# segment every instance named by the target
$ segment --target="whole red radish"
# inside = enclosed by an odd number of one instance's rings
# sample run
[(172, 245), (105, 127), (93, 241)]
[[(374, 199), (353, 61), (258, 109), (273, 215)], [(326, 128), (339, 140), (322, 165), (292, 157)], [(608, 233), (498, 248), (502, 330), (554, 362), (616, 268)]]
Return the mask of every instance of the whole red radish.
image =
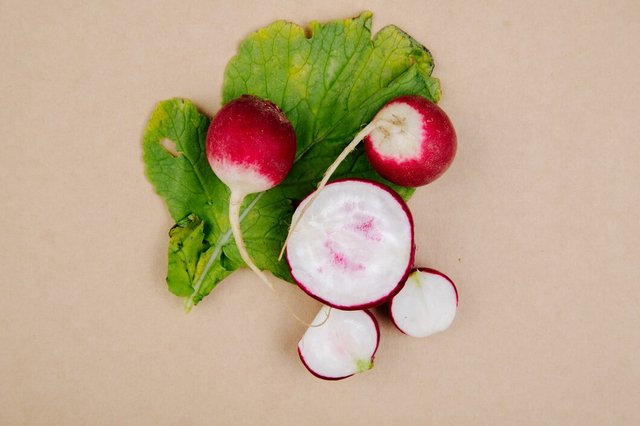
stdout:
[(285, 178), (292, 166), (295, 158), (296, 140), (294, 129), (282, 111), (272, 102), (250, 95), (244, 95), (225, 105), (214, 117), (208, 130), (206, 142), (206, 155), (213, 171), (231, 190), (229, 209), (229, 219), (237, 247), (244, 261), (269, 287), (273, 288), (266, 276), (254, 263), (248, 254), (242, 237), (239, 218), (240, 208), (246, 195), (267, 190), (277, 185)]
[(209, 126), (206, 147), (207, 157), (214, 172), (234, 193), (246, 195), (267, 190), (279, 184), (286, 176), (294, 162), (296, 146), (296, 138), (294, 130), (287, 118), (275, 104), (251, 95), (244, 95), (226, 104), (216, 115)]

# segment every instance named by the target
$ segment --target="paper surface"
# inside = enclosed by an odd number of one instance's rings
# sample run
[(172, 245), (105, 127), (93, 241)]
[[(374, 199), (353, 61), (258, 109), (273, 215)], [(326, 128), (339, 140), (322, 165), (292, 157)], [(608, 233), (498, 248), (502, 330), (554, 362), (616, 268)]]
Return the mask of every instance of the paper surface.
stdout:
[[(640, 102), (639, 4), (635, 2), (446, 2), (235, 2), (62, 2), (0, 1), (0, 131), (1, 279), (0, 318), (0, 424), (168, 425), (173, 424), (353, 424), (492, 424), (640, 424), (640, 271), (640, 166), (638, 106)], [(323, 382), (310, 375), (297, 358), (296, 344), (304, 331), (273, 294), (248, 271), (235, 272), (187, 316), (165, 285), (169, 214), (143, 175), (141, 136), (156, 101), (176, 96), (190, 98), (209, 115), (219, 108), (224, 67), (246, 35), (280, 17), (302, 24), (358, 15), (364, 8), (374, 11), (373, 31), (394, 23), (431, 49), (443, 88), (442, 105), (457, 128), (459, 148), (454, 165), (440, 180), (418, 190), (410, 202), (416, 224), (417, 264), (442, 270), (456, 282), (460, 295), (459, 312), (450, 330), (426, 339), (408, 338), (395, 330), (382, 309), (376, 310), (382, 335), (374, 369), (341, 382)], [(319, 306), (291, 285), (279, 283), (280, 296), (310, 320)]]

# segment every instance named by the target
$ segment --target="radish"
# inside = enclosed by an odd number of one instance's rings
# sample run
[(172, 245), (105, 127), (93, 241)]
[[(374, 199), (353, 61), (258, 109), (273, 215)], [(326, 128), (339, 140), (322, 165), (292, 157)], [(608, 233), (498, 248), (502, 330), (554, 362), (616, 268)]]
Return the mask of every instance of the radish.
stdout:
[(247, 252), (242, 236), (239, 219), (240, 208), (245, 197), (250, 194), (265, 191), (279, 184), (285, 177), (293, 165), (296, 148), (296, 137), (293, 127), (278, 107), (271, 102), (249, 95), (244, 95), (225, 105), (214, 117), (208, 130), (206, 141), (206, 154), (211, 168), (221, 181), (231, 189), (229, 208), (229, 221), (239, 253), (246, 264), (272, 289), (274, 289), (267, 277), (254, 263)]
[(455, 284), (445, 275), (435, 270), (427, 268), (419, 268), (412, 271), (402, 289), (392, 300), (389, 305), (392, 321), (400, 331), (408, 335), (416, 337), (425, 337), (444, 330), (450, 326), (455, 317), (458, 304), (458, 294)]
[(323, 306), (317, 315), (315, 321), (326, 320), (320, 327), (309, 327), (298, 344), (298, 353), (303, 364), (316, 377), (327, 380), (336, 380), (343, 379), (372, 368), (379, 341), (379, 327), (375, 318), (369, 311), (342, 311), (333, 309), (328, 320), (329, 307)]
[[(382, 107), (370, 123), (361, 130), (328, 168), (319, 184), (314, 197), (323, 189), (337, 168), (348, 155), (363, 139), (365, 143), (365, 151), (372, 166), (379, 174), (391, 182), (401, 186), (415, 187), (428, 184), (444, 173), (453, 160), (457, 147), (457, 137), (452, 124), (445, 112), (434, 103), (423, 97), (415, 95), (407, 95), (393, 99)], [(293, 220), (289, 233), (279, 257), (281, 257), (288, 243), (291, 233), (297, 225), (297, 220)], [(304, 210), (299, 216), (298, 220), (303, 216)], [(313, 198), (307, 205), (312, 204)]]
[(291, 235), (287, 248), (287, 257), (292, 276), (302, 290), (314, 298), (330, 306), (344, 310), (356, 310), (376, 306), (388, 300), (399, 291), (413, 264), (415, 251), (412, 216), (404, 201), (392, 190), (378, 183), (365, 180), (344, 180), (331, 183), (315, 198), (315, 202), (306, 208), (313, 196), (306, 197), (294, 214), (293, 221), (304, 209), (307, 213), (299, 220), (299, 225)]
[(450, 120), (441, 108), (425, 98), (413, 95), (398, 97), (387, 104), (378, 112), (373, 121), (379, 123), (365, 138), (365, 151), (372, 166), (379, 174), (395, 184), (402, 186), (415, 187), (428, 184), (444, 173), (450, 165), (456, 153), (457, 143), (456, 133)]
[(398, 185), (414, 187), (428, 184), (444, 173), (453, 160), (457, 147), (457, 137), (452, 124), (445, 112), (434, 103), (423, 97), (415, 95), (407, 95), (393, 99), (382, 107), (370, 123), (359, 132), (330, 166), (318, 186), (318, 191), (324, 187), (333, 173), (350, 152), (364, 139), (367, 156), (374, 169), (385, 178)]

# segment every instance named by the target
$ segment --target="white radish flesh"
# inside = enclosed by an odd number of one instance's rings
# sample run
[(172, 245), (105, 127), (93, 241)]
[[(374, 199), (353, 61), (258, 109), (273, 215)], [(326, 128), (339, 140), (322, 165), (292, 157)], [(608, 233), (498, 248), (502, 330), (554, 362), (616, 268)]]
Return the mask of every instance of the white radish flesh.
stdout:
[[(307, 369), (317, 377), (328, 380), (336, 380), (345, 378), (357, 373), (369, 370), (373, 367), (374, 358), (379, 342), (379, 328), (377, 322), (371, 313), (367, 311), (342, 311), (333, 309), (327, 321), (319, 327), (308, 328), (298, 344), (298, 352), (301, 360)], [(328, 314), (329, 308), (325, 305), (317, 314), (314, 324), (324, 320)]]
[(425, 337), (446, 330), (452, 323), (456, 314), (458, 302), (458, 294), (455, 285), (447, 276), (433, 269), (421, 268), (413, 271), (409, 276), (403, 288), (392, 300), (389, 307), (392, 319), (397, 328), (405, 334), (415, 337)]
[[(415, 95), (407, 95), (393, 99), (383, 106), (369, 124), (359, 131), (353, 139), (328, 168), (318, 185), (318, 189), (311, 195), (310, 205), (326, 185), (335, 171), (345, 158), (364, 140), (366, 154), (372, 167), (383, 177), (395, 184), (407, 187), (415, 187), (428, 184), (444, 173), (453, 161), (457, 148), (457, 137), (452, 124), (445, 112), (434, 103), (423, 97)], [(297, 219), (293, 219), (287, 238), (280, 254), (281, 258), (298, 221), (304, 214), (303, 210)]]
[[(363, 309), (384, 303), (399, 290), (412, 266), (415, 252), (412, 217), (405, 203), (395, 192), (375, 182), (363, 180), (345, 180), (331, 183), (319, 195), (308, 209), (291, 236), (287, 249), (287, 257), (293, 278), (306, 293), (320, 301), (335, 308), (346, 310)], [(308, 198), (298, 208), (294, 217), (305, 208)]]
[(206, 149), (207, 157), (213, 171), (231, 190), (229, 209), (229, 221), (239, 253), (246, 264), (272, 289), (274, 288), (264, 273), (256, 266), (246, 250), (241, 231), (239, 217), (243, 199), (250, 194), (265, 191), (279, 184), (286, 176), (294, 162), (296, 147), (296, 137), (293, 127), (277, 106), (269, 101), (249, 95), (245, 95), (225, 105), (212, 120), (207, 135)]

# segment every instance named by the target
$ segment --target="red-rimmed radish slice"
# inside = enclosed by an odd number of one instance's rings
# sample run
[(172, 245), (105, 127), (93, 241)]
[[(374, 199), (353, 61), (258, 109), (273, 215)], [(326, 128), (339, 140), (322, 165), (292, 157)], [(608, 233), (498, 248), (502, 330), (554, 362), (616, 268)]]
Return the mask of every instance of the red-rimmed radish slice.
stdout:
[(377, 321), (371, 313), (365, 310), (355, 311), (343, 311), (335, 309), (329, 310), (328, 306), (323, 306), (313, 322), (317, 324), (329, 317), (320, 327), (309, 327), (298, 344), (298, 352), (301, 360), (307, 369), (316, 377), (327, 380), (339, 380), (373, 368), (374, 357), (379, 343), (379, 329)]
[(313, 195), (309, 197), (297, 208), (296, 215), (304, 209), (304, 214), (290, 238), (287, 248), (287, 257), (293, 277), (301, 289), (316, 299), (330, 306), (345, 310), (362, 309), (375, 306), (385, 302), (398, 292), (413, 264), (415, 250), (412, 217), (404, 201), (392, 190), (378, 183), (365, 180), (344, 180), (328, 184), (305, 210), (305, 205)]
[(412, 271), (402, 289), (391, 301), (389, 307), (392, 320), (398, 329), (409, 336), (424, 337), (446, 330), (454, 320), (458, 304), (458, 294), (455, 284), (445, 275), (438, 271), (427, 268), (419, 268)]

